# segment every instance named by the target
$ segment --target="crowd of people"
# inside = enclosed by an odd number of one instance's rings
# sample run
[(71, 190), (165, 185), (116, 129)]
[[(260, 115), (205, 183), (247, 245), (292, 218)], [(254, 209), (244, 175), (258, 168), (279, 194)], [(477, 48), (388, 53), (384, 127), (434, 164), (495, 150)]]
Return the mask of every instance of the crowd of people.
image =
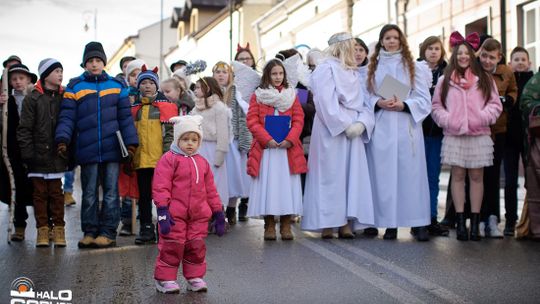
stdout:
[[(140, 231), (133, 241), (139, 245), (159, 243), (154, 276), (157, 290), (166, 293), (178, 292), (177, 274), (181, 264), (190, 291), (206, 291), (205, 238), (209, 232), (221, 236), (238, 222), (254, 218), (264, 219), (264, 240), (271, 241), (281, 237), (283, 241), (295, 239), (291, 225), (298, 220), (302, 230), (320, 232), (322, 238), (353, 238), (360, 233), (372, 238), (383, 228), (385, 241), (398, 238), (398, 227), (410, 227), (415, 240), (428, 241), (431, 236), (449, 236), (449, 229), (456, 229), (456, 239), (463, 241), (514, 236), (518, 226), (518, 236), (540, 239), (540, 73), (534, 75), (526, 48), (514, 47), (507, 64), (500, 41), (473, 33), (465, 37), (455, 31), (450, 37), (451, 54), (449, 59), (441, 39), (431, 35), (421, 45), (418, 61), (414, 59), (402, 29), (390, 23), (382, 28), (371, 55), (365, 42), (345, 32), (330, 36), (327, 50), (310, 49), (304, 62), (296, 49), (283, 50), (261, 67), (248, 46), (239, 46), (233, 63), (216, 62), (209, 77), (198, 76), (204, 69), (182, 60), (171, 65), (171, 78), (160, 81), (157, 68), (148, 67), (143, 60), (129, 56), (120, 61), (122, 73), (114, 77), (103, 71), (108, 59), (99, 41), (86, 44), (81, 65), (86, 70), (63, 87), (63, 66), (56, 58), (42, 59), (36, 76), (14, 55), (2, 63), (8, 71), (9, 92), (1, 95), (0, 102), (7, 111), (7, 121), (2, 123), (7, 149), (0, 176), (0, 201), (14, 204), (14, 230), (10, 241), (25, 241), (27, 205), (33, 205), (37, 232), (36, 247), (66, 247), (64, 206), (74, 205), (73, 191), (74, 167), (80, 166), (82, 236), (78, 248), (102, 248), (115, 246), (117, 236), (132, 236), (136, 218)], [(441, 165), (451, 168), (446, 213), (439, 223), (438, 205)], [(517, 196), (520, 158), (525, 172), (527, 195), (519, 226)], [(502, 232), (499, 191), (500, 171), (504, 163), (505, 223)], [(9, 174), (14, 182), (16, 197), (12, 193)], [(157, 229), (153, 215), (153, 203), (157, 214)]]

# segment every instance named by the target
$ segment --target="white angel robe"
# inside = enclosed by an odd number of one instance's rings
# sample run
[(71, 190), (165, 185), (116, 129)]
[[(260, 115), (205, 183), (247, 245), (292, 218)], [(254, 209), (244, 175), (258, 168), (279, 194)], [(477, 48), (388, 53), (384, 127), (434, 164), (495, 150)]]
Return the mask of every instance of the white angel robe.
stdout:
[[(311, 86), (316, 112), (312, 131), (304, 198), (302, 226), (304, 230), (318, 231), (324, 228), (335, 228), (345, 225), (348, 220), (353, 220), (355, 229), (360, 229), (374, 224), (374, 213), (370, 182), (365, 147), (374, 126), (374, 113), (365, 101), (366, 97), (364, 87), (361, 82), (359, 70), (345, 70), (337, 59), (330, 58), (318, 65), (311, 77)], [(350, 140), (345, 136), (345, 129), (355, 122), (362, 122), (367, 130), (360, 136)]]
[[(430, 221), (430, 202), (422, 126), (422, 121), (431, 112), (431, 102), (426, 69), (425, 65), (415, 64), (415, 78), (414, 85), (404, 103), (408, 105), (411, 113), (380, 110), (375, 112), (375, 127), (370, 141), (367, 145), (367, 149), (375, 210), (375, 226), (382, 228), (413, 227), (428, 225)], [(375, 73), (375, 91), (381, 84), (384, 77), (388, 74), (406, 84), (410, 83), (408, 70), (402, 62), (401, 52), (395, 53), (380, 52), (378, 64)], [(372, 92), (369, 99), (371, 108), (375, 110), (376, 103), (381, 97)]]

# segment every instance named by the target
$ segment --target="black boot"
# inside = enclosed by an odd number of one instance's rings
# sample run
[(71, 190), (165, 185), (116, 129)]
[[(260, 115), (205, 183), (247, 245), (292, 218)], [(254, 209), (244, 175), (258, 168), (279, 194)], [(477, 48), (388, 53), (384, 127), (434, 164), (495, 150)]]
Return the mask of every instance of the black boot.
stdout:
[(384, 233), (383, 238), (385, 240), (395, 240), (397, 237), (397, 232), (398, 234), (397, 228), (387, 228)]
[(247, 198), (241, 198), (241, 201), (238, 208), (238, 220), (242, 222), (247, 221), (248, 219), (246, 216), (247, 212), (249, 199)]
[(234, 207), (227, 207), (226, 210), (226, 217), (228, 222), (231, 226), (236, 224), (236, 208)]
[(429, 234), (433, 236), (448, 236), (449, 234), (449, 230), (447, 227), (443, 226), (439, 223), (438, 223), (436, 218), (432, 218), (431, 220), (431, 224), (428, 227)]
[(411, 229), (411, 233), (416, 240), (420, 242), (429, 241), (429, 235), (428, 230), (426, 226), (423, 226), (419, 227), (412, 227)]
[(456, 225), (457, 223), (456, 231), (457, 239), (463, 241), (468, 241), (468, 233), (466, 225), (466, 219), (464, 213), (457, 213), (456, 211)]
[(471, 213), (470, 226), (470, 240), (473, 241), (480, 241), (481, 237), (480, 238), (479, 227), (479, 218), (480, 214), (478, 213)]
[(139, 236), (137, 236), (135, 240), (135, 244), (139, 245), (150, 244), (154, 244), (156, 241), (155, 228), (153, 224), (142, 224), (140, 230)]

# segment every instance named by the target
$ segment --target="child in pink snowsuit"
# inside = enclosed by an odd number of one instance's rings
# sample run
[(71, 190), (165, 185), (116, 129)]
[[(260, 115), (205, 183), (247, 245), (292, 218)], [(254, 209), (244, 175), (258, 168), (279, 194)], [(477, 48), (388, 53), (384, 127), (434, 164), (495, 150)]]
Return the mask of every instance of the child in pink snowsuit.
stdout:
[(204, 239), (208, 233), (208, 222), (214, 217), (216, 234), (221, 237), (224, 233), (225, 227), (224, 215), (221, 202), (215, 186), (212, 172), (208, 161), (196, 152), (202, 141), (201, 115), (191, 116), (174, 117), (169, 120), (174, 123), (174, 139), (169, 151), (163, 155), (157, 163), (153, 179), (152, 191), (154, 202), (157, 207), (159, 231), (158, 254), (156, 262), (154, 275), (157, 291), (165, 293), (178, 293), (180, 288), (176, 281), (179, 266), (182, 262), (183, 274), (187, 281), (187, 289), (193, 291), (207, 291), (207, 285), (202, 279), (206, 272), (206, 263), (205, 259), (206, 249)]

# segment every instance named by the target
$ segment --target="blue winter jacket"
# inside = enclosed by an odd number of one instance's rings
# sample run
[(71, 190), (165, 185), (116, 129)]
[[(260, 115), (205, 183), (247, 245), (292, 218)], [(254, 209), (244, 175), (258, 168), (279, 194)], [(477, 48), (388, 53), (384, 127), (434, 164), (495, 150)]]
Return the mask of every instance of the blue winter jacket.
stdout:
[[(122, 157), (116, 131), (120, 130), (125, 146), (138, 146), (138, 137), (130, 110), (131, 106), (128, 97), (128, 91), (125, 85), (104, 72), (98, 76), (94, 76), (86, 72), (76, 78), (71, 79), (66, 89), (61, 106), (59, 120), (56, 130), (55, 142), (64, 143), (74, 149), (76, 164), (87, 164), (107, 162), (119, 162)], [(74, 139), (75, 143), (70, 142)]]

